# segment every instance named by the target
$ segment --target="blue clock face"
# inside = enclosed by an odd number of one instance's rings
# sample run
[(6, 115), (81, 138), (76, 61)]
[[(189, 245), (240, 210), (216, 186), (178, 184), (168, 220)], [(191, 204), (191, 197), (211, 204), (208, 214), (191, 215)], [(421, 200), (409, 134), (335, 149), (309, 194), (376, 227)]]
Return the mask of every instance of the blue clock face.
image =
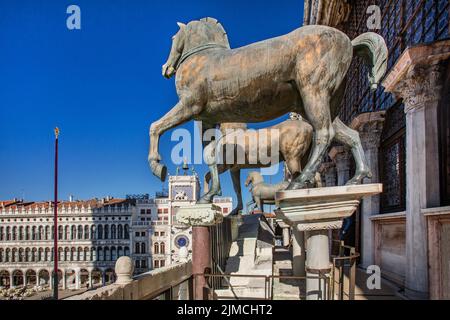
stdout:
[(189, 241), (187, 237), (183, 235), (181, 235), (176, 237), (175, 242), (176, 246), (179, 248), (187, 246)]

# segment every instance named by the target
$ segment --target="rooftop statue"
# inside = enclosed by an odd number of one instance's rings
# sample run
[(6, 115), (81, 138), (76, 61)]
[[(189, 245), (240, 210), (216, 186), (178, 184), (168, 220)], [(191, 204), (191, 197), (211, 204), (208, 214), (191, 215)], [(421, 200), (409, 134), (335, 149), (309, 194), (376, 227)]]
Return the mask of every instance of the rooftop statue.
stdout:
[(150, 148), (148, 160), (153, 173), (164, 181), (167, 173), (166, 167), (160, 162), (159, 147), (159, 138), (164, 132), (191, 120), (203, 121), (203, 129), (206, 130), (222, 123), (237, 122), (256, 123), (275, 119), (290, 112), (298, 113), (312, 125), (314, 132), (312, 149), (308, 162), (299, 176), (292, 180), (287, 189), (301, 189), (313, 183), (315, 174), (325, 153), (333, 140), (337, 141), (352, 148), (357, 165), (355, 175), (348, 184), (357, 184), (370, 175), (363, 151), (360, 146), (358, 134), (343, 124), (337, 117), (345, 89), (345, 78), (353, 58), (354, 53), (362, 58), (369, 66), (369, 79), (372, 89), (376, 89), (387, 68), (387, 48), (384, 40), (380, 35), (373, 33), (364, 33), (352, 41), (342, 32), (331, 27), (315, 25), (302, 27), (285, 35), (234, 49), (230, 48), (225, 30), (217, 20), (212, 18), (205, 18), (198, 21), (191, 21), (187, 25), (179, 23), (180, 28), (173, 38), (170, 54), (162, 69), (163, 76), (170, 78), (176, 74), (176, 88), (180, 101), (164, 116), (152, 124), (150, 130)]

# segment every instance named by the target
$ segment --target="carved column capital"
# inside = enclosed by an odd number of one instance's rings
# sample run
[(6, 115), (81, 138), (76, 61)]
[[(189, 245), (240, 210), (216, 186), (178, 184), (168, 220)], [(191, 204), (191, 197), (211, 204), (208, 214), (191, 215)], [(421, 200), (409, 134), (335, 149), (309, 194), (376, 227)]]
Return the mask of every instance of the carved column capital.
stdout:
[(360, 137), (364, 150), (376, 149), (379, 147), (385, 119), (385, 111), (378, 111), (380, 112), (365, 113), (360, 115), (353, 120), (350, 126), (353, 129), (359, 132)]
[(410, 68), (403, 79), (400, 81), (392, 92), (398, 97), (403, 99), (405, 106), (405, 113), (408, 113), (418, 111), (426, 107), (427, 105), (438, 102), (442, 86), (441, 76), (442, 74), (442, 67), (438, 64), (430, 65), (415, 65)]
[(430, 105), (435, 105), (439, 100), (442, 88), (442, 78), (443, 72), (441, 62), (450, 58), (450, 40), (443, 40), (427, 45), (418, 46), (409, 48), (404, 52), (383, 82), (386, 91), (392, 93), (403, 100), (405, 104), (405, 112), (410, 113), (421, 110)]
[(306, 25), (310, 24), (325, 25), (333, 27), (337, 27), (348, 21), (352, 7), (348, 0), (313, 0), (309, 1), (305, 1), (305, 7), (304, 24)]
[(335, 164), (338, 172), (351, 169), (350, 168), (350, 163), (351, 155), (348, 149), (342, 146), (335, 146), (330, 150), (329, 155)]

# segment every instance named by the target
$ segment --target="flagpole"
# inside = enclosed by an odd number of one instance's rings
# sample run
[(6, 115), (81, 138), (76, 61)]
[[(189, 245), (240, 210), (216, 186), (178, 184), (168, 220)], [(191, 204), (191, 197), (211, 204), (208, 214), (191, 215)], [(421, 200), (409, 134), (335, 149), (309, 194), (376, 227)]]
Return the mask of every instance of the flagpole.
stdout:
[(54, 246), (53, 255), (54, 259), (53, 290), (53, 296), (55, 300), (58, 300), (58, 241), (58, 231), (57, 222), (58, 200), (58, 142), (59, 130), (57, 127), (54, 129), (55, 137), (55, 147), (54, 180), (54, 205), (53, 203), (54, 209)]

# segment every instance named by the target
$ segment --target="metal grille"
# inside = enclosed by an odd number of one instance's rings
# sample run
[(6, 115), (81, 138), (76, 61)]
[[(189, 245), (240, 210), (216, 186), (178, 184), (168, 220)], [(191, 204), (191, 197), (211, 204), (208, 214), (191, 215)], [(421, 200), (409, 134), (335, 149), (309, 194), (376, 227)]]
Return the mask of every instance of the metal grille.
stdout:
[[(359, 0), (353, 2), (353, 8), (348, 22), (344, 25), (343, 29), (352, 39), (365, 32), (372, 31), (367, 28), (367, 17), (366, 10), (369, 5), (379, 5), (382, 11), (382, 28), (377, 32), (385, 38), (389, 51), (388, 71), (394, 65), (407, 47), (423, 43), (431, 42), (449, 37), (449, 0)], [(390, 109), (396, 102), (391, 94), (385, 93), (381, 86), (376, 92), (370, 92), (367, 74), (367, 68), (361, 59), (356, 57), (353, 62), (348, 75), (347, 88), (340, 116), (343, 121), (348, 123), (355, 117), (361, 113)]]

